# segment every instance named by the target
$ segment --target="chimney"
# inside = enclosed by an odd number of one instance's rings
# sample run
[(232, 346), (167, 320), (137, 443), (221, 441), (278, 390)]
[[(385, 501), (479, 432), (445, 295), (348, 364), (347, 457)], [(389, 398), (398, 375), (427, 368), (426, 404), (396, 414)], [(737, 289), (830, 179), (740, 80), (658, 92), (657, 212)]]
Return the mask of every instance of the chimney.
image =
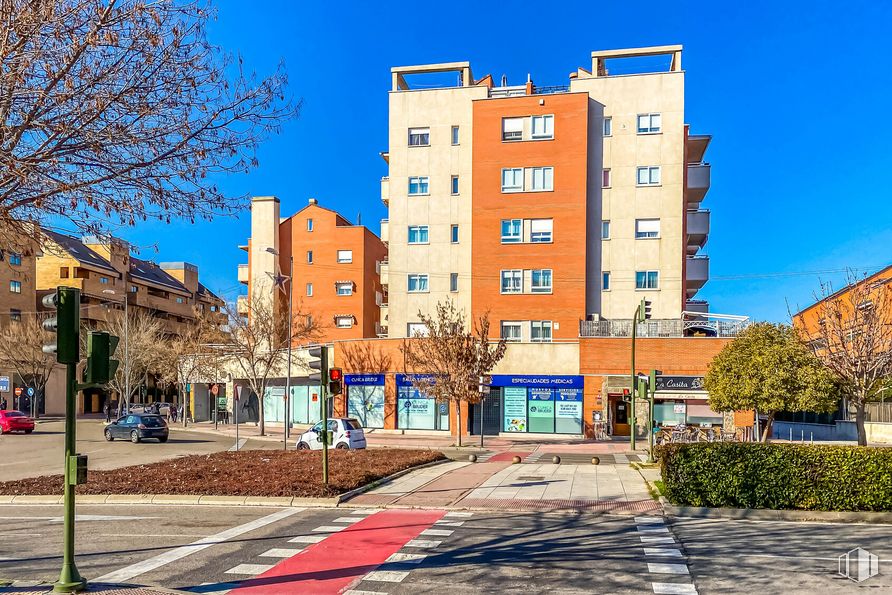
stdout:
[(318, 204), (318, 202), (316, 198), (309, 198), (308, 202), (310, 205), (314, 205)]

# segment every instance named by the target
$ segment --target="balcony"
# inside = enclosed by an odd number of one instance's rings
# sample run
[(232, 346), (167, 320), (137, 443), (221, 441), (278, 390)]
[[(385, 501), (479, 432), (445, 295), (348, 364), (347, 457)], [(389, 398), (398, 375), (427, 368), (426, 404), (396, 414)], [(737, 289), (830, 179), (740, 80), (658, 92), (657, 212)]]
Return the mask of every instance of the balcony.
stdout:
[(699, 135), (693, 134), (688, 136), (686, 146), (686, 158), (688, 163), (700, 163), (703, 161), (705, 153), (711, 140), (711, 135)]
[(699, 163), (697, 164), (689, 164), (687, 167), (687, 180), (686, 199), (689, 205), (697, 205), (702, 201), (710, 187), (710, 165), (706, 163)]
[(697, 292), (701, 288), (705, 285), (709, 278), (709, 256), (688, 256), (686, 260), (686, 290), (688, 298), (692, 298)]
[[(719, 315), (706, 315), (685, 319), (666, 319), (650, 320), (638, 324), (635, 335), (639, 338), (717, 337), (722, 338), (734, 338), (750, 324), (749, 318), (745, 316)], [(620, 338), (631, 337), (632, 320), (620, 319), (598, 321), (580, 320), (580, 338)]]
[(389, 177), (381, 177), (381, 199), (385, 206), (389, 206)]
[(249, 311), (248, 302), (248, 296), (237, 296), (237, 313), (240, 315), (247, 315)]
[(710, 228), (710, 210), (689, 210), (686, 215), (687, 219), (686, 223), (687, 235), (687, 254), (692, 255), (696, 254), (698, 250), (704, 246), (707, 240)]
[(389, 265), (388, 261), (380, 261), (378, 266), (379, 272), (380, 283), (385, 286), (389, 285)]
[(389, 241), (389, 219), (381, 219), (380, 224), (380, 238), (386, 245)]
[(687, 300), (685, 307), (685, 313), (698, 314), (707, 314), (709, 310), (709, 305), (708, 301), (704, 300)]
[(238, 264), (238, 282), (247, 285), (249, 282), (249, 264)]

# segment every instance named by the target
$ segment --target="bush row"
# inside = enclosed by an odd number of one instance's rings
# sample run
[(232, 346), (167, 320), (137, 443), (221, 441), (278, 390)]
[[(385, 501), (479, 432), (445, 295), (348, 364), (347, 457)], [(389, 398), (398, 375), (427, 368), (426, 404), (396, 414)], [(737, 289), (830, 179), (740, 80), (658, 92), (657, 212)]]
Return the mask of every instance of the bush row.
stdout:
[(823, 446), (780, 444), (726, 443), (667, 444), (658, 450), (667, 497), (672, 504), (709, 507), (792, 509), (835, 511), (892, 511), (892, 449), (849, 446)]

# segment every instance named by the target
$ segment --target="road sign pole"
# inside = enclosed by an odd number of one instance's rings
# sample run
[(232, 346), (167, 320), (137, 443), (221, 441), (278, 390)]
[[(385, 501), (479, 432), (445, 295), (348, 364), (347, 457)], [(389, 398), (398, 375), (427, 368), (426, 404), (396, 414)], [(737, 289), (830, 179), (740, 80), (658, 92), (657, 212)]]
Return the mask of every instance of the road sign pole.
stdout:
[[(329, 482), (328, 447), (329, 437), (330, 433), (328, 427), (328, 418), (326, 398), (326, 387), (324, 381), (320, 386), (320, 400), (323, 425), (322, 435), (323, 439), (323, 450), (322, 465), (323, 483), (327, 486)], [(327, 374), (323, 378), (327, 376)]]

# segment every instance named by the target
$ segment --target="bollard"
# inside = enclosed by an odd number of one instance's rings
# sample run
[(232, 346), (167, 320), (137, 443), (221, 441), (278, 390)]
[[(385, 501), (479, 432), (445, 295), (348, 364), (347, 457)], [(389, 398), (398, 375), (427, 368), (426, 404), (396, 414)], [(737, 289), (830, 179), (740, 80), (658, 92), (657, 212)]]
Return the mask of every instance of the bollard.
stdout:
[(789, 441), (792, 442), (793, 440), (793, 431), (792, 426), (789, 431), (790, 431), (790, 436)]
[(522, 460), (520, 456), (514, 456), (512, 459), (512, 464), (517, 464), (521, 463)]
[(804, 442), (804, 430), (805, 429), (801, 430), (801, 442)]
[(814, 431), (810, 432), (810, 442), (812, 446), (814, 441), (813, 436), (813, 432)]
[(554, 456), (552, 459), (552, 463), (555, 464), (560, 464), (561, 462), (561, 457), (559, 456)]
[(598, 465), (600, 462), (600, 458), (596, 456), (591, 458), (591, 463), (594, 465)]
[(468, 457), (468, 461), (472, 463), (478, 462), (477, 461), (477, 455), (475, 454), (470, 454)]

